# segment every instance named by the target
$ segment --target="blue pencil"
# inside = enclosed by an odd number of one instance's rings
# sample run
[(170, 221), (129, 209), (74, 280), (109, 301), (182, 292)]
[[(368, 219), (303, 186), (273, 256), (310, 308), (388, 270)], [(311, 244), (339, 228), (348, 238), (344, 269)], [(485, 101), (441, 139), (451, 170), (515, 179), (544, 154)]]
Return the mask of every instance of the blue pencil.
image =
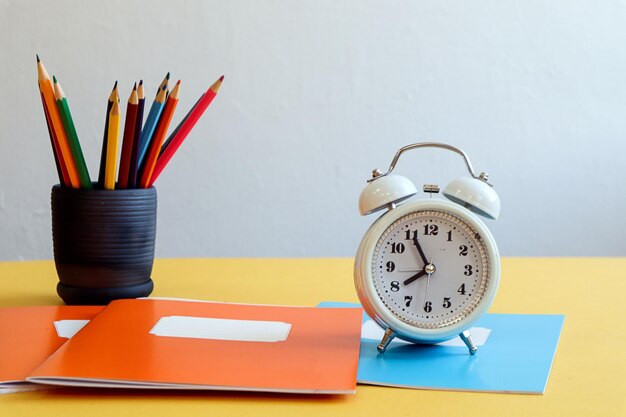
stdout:
[(141, 133), (139, 144), (139, 154), (138, 167), (140, 167), (155, 129), (165, 102), (167, 85), (163, 85), (152, 104), (145, 123)]

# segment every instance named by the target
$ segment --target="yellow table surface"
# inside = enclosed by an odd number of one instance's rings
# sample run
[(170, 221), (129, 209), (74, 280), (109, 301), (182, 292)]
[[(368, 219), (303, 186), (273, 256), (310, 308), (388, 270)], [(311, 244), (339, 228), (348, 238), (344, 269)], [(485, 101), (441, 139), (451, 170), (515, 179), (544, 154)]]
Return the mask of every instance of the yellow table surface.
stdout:
[[(529, 395), (415, 390), (358, 385), (356, 395), (332, 396), (287, 395), (213, 392), (165, 392), (122, 390), (88, 390), (68, 389), (0, 395), (0, 417), (61, 415), (68, 416), (221, 416), (240, 415), (287, 416), (330, 415), (353, 416), (458, 416), (462, 415), (509, 416), (626, 416), (626, 258), (503, 258), (500, 290), (490, 311), (496, 313), (565, 314), (566, 318), (545, 395)], [(153, 277), (155, 284), (154, 296), (178, 297), (233, 302), (313, 306), (322, 301), (357, 301), (352, 281), (352, 259), (160, 259), (155, 262)], [(52, 260), (51, 261), (0, 262), (0, 306), (37, 305), (54, 305), (62, 303), (55, 293), (57, 278)]]

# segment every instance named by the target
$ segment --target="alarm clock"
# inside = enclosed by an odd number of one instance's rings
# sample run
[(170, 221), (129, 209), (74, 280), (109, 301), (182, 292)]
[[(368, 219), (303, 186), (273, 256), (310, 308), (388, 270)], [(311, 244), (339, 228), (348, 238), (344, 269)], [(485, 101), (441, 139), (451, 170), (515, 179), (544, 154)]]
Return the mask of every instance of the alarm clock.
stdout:
[[(362, 239), (355, 257), (354, 276), (356, 290), (365, 312), (386, 331), (377, 349), (382, 354), (395, 337), (414, 343), (436, 343), (460, 336), (472, 355), (478, 351), (468, 330), (489, 307), (496, 294), (500, 278), (500, 260), (496, 242), (480, 217), (496, 220), (500, 211), (500, 200), (484, 171), (476, 175), (468, 155), (460, 149), (444, 143), (424, 142), (407, 145), (397, 151), (387, 172), (374, 171), (359, 199), (360, 215), (368, 215), (381, 210), (387, 210), (369, 228)], [(439, 148), (457, 153), (462, 157), (471, 176), (454, 180), (443, 189), (443, 194), (447, 199), (432, 197), (441, 191), (437, 184), (427, 184), (422, 188), (427, 198), (405, 201), (419, 192), (412, 181), (402, 176), (391, 174), (402, 154), (407, 151), (420, 148)]]

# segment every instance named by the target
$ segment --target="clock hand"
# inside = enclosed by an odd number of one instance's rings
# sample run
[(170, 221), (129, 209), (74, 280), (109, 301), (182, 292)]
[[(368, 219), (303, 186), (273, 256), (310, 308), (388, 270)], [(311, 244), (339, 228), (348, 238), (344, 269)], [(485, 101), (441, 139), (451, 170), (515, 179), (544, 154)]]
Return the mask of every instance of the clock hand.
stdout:
[(403, 283), (404, 285), (408, 285), (410, 284), (419, 278), (427, 274), (426, 273), (424, 270), (421, 270), (421, 271), (405, 280)]
[(427, 257), (426, 257), (418, 240), (417, 237), (414, 237), (413, 242), (417, 249), (421, 258), (424, 263), (424, 265), (428, 264)]
[(424, 297), (424, 303), (426, 303), (428, 295), (429, 289), (429, 285), (431, 276), (434, 272), (435, 271), (432, 263), (432, 258), (429, 263), (425, 266), (424, 270), (427, 274), (427, 278), (426, 289)]

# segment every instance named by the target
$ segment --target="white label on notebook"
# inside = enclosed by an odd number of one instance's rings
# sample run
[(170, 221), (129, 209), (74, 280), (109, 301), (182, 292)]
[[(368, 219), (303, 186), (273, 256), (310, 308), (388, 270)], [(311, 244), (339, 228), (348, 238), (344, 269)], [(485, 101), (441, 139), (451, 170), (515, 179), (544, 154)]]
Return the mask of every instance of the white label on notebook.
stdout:
[(285, 341), (290, 333), (291, 323), (270, 321), (245, 320), (180, 316), (164, 316), (158, 321), (149, 333), (158, 336), (235, 341), (258, 342), (278, 342)]
[[(369, 320), (362, 324), (362, 339), (369, 339), (379, 341), (383, 338), (384, 332), (382, 328), (372, 320)], [(485, 344), (491, 333), (491, 329), (480, 327), (472, 327), (470, 330), (474, 344), (477, 346), (481, 346)], [(435, 344), (442, 346), (462, 347), (466, 347), (463, 341), (458, 337), (442, 342)], [(392, 341), (392, 343), (411, 343), (397, 338)]]
[(90, 320), (61, 320), (59, 321), (54, 321), (55, 330), (56, 330), (58, 337), (65, 338), (71, 338), (87, 324)]

